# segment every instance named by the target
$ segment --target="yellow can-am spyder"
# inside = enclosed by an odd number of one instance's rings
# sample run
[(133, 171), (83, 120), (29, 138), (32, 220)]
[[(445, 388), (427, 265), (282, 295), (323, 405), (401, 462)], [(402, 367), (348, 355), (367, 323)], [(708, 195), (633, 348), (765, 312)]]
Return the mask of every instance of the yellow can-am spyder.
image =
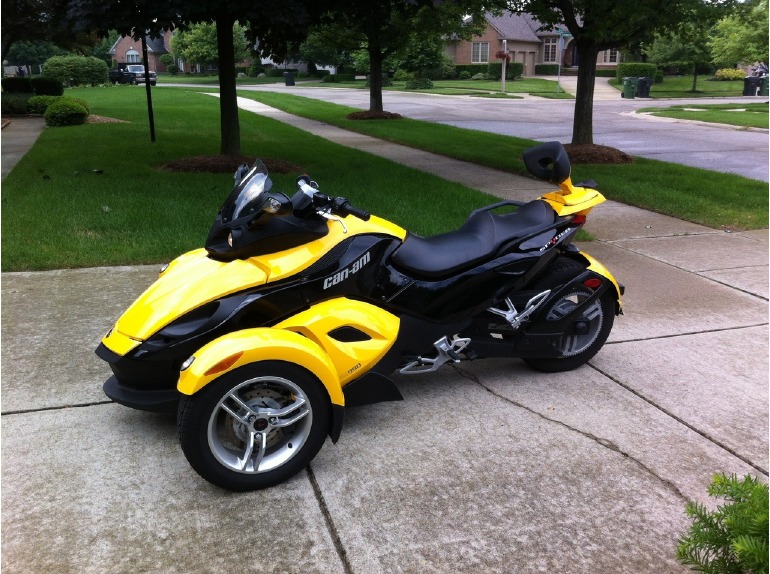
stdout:
[[(318, 452), (328, 434), (335, 443), (341, 432), (346, 407), (402, 398), (389, 375), (396, 370), (404, 376), (434, 371), (444, 364), (487, 357), (520, 357), (537, 370), (554, 372), (577, 368), (594, 356), (604, 344), (620, 309), (622, 289), (605, 267), (571, 243), (590, 209), (605, 200), (592, 183), (571, 184), (568, 155), (557, 141), (526, 150), (524, 157), (531, 174), (560, 185), (560, 189), (529, 203), (503, 202), (476, 210), (457, 231), (423, 238), (351, 206), (347, 199), (324, 196), (306, 176), (298, 179), (299, 191), (291, 198), (271, 191), (272, 184), (262, 164), (238, 169), (234, 190), (222, 206), (203, 249), (194, 250), (174, 260), (118, 320), (96, 350), (115, 373), (104, 385), (105, 394), (123, 405), (144, 410), (177, 409), (181, 447), (193, 468), (209, 482), (235, 491), (262, 488), (284, 481), (305, 467)], [(511, 213), (494, 213), (497, 207), (517, 205)]]

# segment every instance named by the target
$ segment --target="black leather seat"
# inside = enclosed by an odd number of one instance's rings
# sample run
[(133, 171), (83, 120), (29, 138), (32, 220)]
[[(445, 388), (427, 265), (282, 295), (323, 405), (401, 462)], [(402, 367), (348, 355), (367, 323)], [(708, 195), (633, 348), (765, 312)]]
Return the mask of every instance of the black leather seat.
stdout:
[(498, 216), (490, 211), (480, 211), (475, 213), (456, 231), (425, 238), (410, 234), (392, 256), (392, 261), (396, 266), (413, 275), (431, 278), (440, 278), (454, 273), (492, 256), (504, 243), (525, 235), (529, 230), (541, 225), (553, 222), (555, 214), (552, 208), (543, 201), (535, 200), (524, 205), (514, 212)]

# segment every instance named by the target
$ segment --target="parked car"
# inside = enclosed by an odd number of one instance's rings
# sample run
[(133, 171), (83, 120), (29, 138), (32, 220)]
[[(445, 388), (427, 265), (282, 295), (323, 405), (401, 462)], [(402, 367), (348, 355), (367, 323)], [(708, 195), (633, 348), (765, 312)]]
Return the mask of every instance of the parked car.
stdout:
[[(130, 84), (135, 85), (145, 82), (145, 69), (143, 64), (133, 64), (119, 63), (118, 67), (109, 71), (109, 80), (114, 84)], [(150, 85), (155, 86), (157, 82), (157, 76), (155, 71), (149, 71)]]

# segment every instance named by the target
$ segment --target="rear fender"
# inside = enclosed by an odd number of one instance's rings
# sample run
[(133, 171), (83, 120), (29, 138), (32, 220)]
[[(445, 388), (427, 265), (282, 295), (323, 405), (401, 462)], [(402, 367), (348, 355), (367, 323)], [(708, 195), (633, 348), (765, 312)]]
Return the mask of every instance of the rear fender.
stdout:
[(605, 266), (596, 259), (581, 250), (576, 256), (589, 267), (586, 268), (603, 277), (611, 282), (615, 290), (617, 301), (617, 305), (616, 314), (622, 314), (622, 297), (624, 289)]
[(297, 333), (281, 329), (267, 328), (254, 328), (227, 334), (209, 343), (196, 352), (192, 364), (181, 372), (177, 387), (180, 392), (186, 395), (192, 395), (220, 376), (247, 364), (269, 360), (285, 361), (303, 367), (317, 377), (327, 390), (331, 403), (340, 407), (344, 406), (344, 397), (337, 373), (329, 357), (316, 343)]

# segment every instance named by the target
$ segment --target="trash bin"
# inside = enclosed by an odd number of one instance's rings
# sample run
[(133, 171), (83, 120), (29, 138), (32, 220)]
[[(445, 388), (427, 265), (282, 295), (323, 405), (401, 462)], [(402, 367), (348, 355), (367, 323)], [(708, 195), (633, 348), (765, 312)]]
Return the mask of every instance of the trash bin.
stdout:
[(640, 77), (637, 82), (637, 86), (636, 97), (643, 98), (650, 98), (650, 90), (653, 82), (653, 78), (649, 77)]
[(768, 84), (770, 79), (767, 75), (759, 78), (759, 96), (767, 97), (769, 94), (769, 88)]
[(744, 85), (743, 96), (756, 96), (759, 86), (759, 82), (760, 78), (753, 76), (749, 76), (744, 79)]
[(623, 90), (621, 96), (628, 99), (634, 99), (635, 96), (636, 86), (638, 78), (636, 77), (622, 77), (623, 85)]
[(282, 75), (284, 75), (285, 83), (286, 86), (293, 86), (295, 85), (294, 78), (294, 73), (292, 72), (287, 71)]

